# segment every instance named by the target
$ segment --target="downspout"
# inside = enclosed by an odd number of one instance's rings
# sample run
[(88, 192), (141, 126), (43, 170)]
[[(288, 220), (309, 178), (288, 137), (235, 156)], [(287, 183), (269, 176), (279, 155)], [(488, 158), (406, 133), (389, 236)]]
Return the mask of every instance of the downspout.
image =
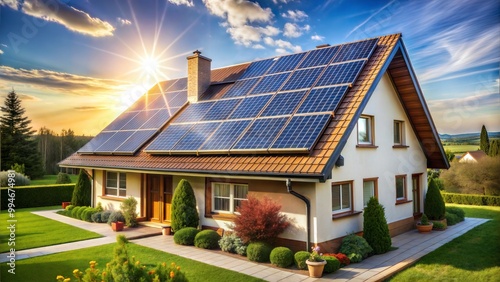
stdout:
[(310, 210), (311, 208), (309, 199), (302, 195), (292, 190), (292, 183), (291, 179), (287, 179), (286, 181), (287, 191), (291, 194), (300, 199), (306, 204), (306, 216), (307, 224), (306, 222), (307, 228), (307, 233), (306, 250), (309, 251), (310, 249), (310, 223)]

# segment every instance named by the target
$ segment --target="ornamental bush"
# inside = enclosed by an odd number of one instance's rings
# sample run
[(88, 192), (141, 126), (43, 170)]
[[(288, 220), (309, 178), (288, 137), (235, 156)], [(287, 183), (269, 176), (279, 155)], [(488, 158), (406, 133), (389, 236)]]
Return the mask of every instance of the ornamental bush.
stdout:
[(137, 201), (134, 197), (130, 196), (122, 202), (120, 206), (123, 215), (125, 220), (125, 225), (129, 227), (135, 227), (138, 225), (137, 218), (137, 211), (136, 213), (137, 205)]
[(324, 267), (324, 272), (327, 273), (332, 273), (336, 271), (341, 268), (340, 267), (341, 263), (340, 262), (336, 257), (332, 256), (322, 256), (322, 258), (326, 261), (326, 265)]
[(270, 244), (266, 242), (253, 242), (248, 245), (247, 250), (247, 257), (250, 261), (261, 262), (269, 262), (270, 260), (270, 254), (272, 250), (272, 248)]
[(65, 210), (68, 211), (70, 211), (74, 208), (76, 207), (72, 205), (67, 205), (69, 206), (66, 206)]
[(112, 212), (113, 211), (107, 210), (105, 211), (103, 211), (101, 215), (101, 222), (103, 223), (107, 223)]
[(460, 221), (459, 217), (455, 214), (451, 213), (447, 213), (449, 214), (446, 214), (447, 225), (450, 226), (454, 225), (460, 222)]
[(56, 179), (56, 184), (65, 184), (72, 183), (70, 176), (67, 173), (59, 172)]
[(285, 268), (293, 264), (294, 258), (293, 252), (288, 248), (286, 247), (276, 247), (271, 251), (270, 256), (270, 262), (274, 265), (275, 265), (279, 267)]
[(88, 206), (83, 206), (81, 207), (79, 208), (81, 209), (78, 209), (74, 217), (74, 218), (79, 219), (81, 219), (83, 213), (87, 207)]
[(110, 215), (107, 222), (109, 226), (110, 224), (111, 226), (112, 222), (119, 222), (117, 221), (124, 222), (125, 220), (125, 219), (121, 211), (112, 211)]
[(235, 233), (231, 233), (230, 235), (224, 235), (219, 241), (219, 247), (220, 247), (222, 251), (233, 253), (236, 253), (243, 256), (246, 256), (246, 251), (247, 245), (242, 242), (241, 238), (237, 237)]
[(376, 197), (371, 197), (364, 211), (363, 217), (364, 219), (364, 228), (363, 237), (368, 243), (372, 248), (375, 254), (381, 254), (385, 253), (390, 250), (392, 242), (387, 223), (385, 216), (384, 208), (378, 201)]
[(454, 214), (458, 217), (459, 221), (459, 222), (464, 221), (465, 217), (465, 213), (463, 209), (456, 207), (446, 207), (446, 214)]
[(73, 193), (71, 201), (71, 204), (77, 206), (90, 206), (91, 204), (91, 184), (88, 176), (84, 169), (81, 169)]
[(242, 201), (240, 206), (236, 210), (241, 214), (234, 219), (234, 230), (239, 237), (246, 243), (259, 241), (272, 243), (277, 236), (283, 232), (289, 225), (287, 217), (280, 212), (281, 206), (269, 198), (265, 197), (261, 200), (258, 199), (252, 196), (248, 196), (246, 201)]
[(206, 249), (215, 249), (219, 247), (218, 242), (221, 238), (221, 237), (216, 231), (212, 230), (203, 230), (198, 233), (197, 233), (195, 237), (194, 242), (195, 247)]
[(175, 232), (174, 235), (174, 241), (176, 244), (183, 245), (194, 245), (194, 241), (196, 236), (200, 231), (197, 229), (193, 227), (186, 227)]
[(88, 222), (92, 222), (92, 215), (96, 213), (97, 213), (97, 209), (89, 207), (89, 208), (84, 209), (81, 215), (81, 217), (80, 219)]
[(445, 204), (442, 197), (440, 192), (433, 179), (429, 179), (428, 188), (425, 198), (424, 203), (424, 211), (430, 220), (441, 220), (445, 218)]
[(188, 181), (184, 179), (182, 179), (175, 190), (172, 201), (172, 206), (171, 227), (174, 232), (176, 232), (186, 227), (190, 227), (197, 228), (199, 224), (199, 217), (198, 212), (196, 206), (196, 200), (193, 189)]
[(310, 253), (306, 251), (299, 251), (294, 254), (294, 259), (295, 265), (298, 269), (302, 270), (307, 269), (307, 267), (306, 260), (309, 259), (310, 255)]
[(343, 238), (339, 252), (343, 253), (349, 258), (352, 263), (360, 262), (367, 257), (373, 250), (364, 238), (356, 235), (354, 233)]
[(91, 217), (92, 222), (98, 223), (102, 223), (102, 212), (95, 212), (97, 213), (93, 213)]
[[(14, 172), (15, 176), (14, 177), (15, 183), (14, 181), (15, 186), (28, 186), (30, 183), (30, 178), (23, 174), (18, 172)], [(0, 187), (7, 187), (9, 183), (8, 181), (9, 177), (8, 176), (9, 172), (7, 171), (1, 171), (0, 174)]]
[(74, 207), (70, 212), (71, 212), (70, 216), (74, 218), (76, 218), (78, 211), (82, 208), (84, 207), (74, 206)]
[(334, 254), (334, 256), (340, 261), (341, 267), (342, 267), (346, 266), (350, 264), (350, 260), (349, 259), (345, 254), (341, 253)]

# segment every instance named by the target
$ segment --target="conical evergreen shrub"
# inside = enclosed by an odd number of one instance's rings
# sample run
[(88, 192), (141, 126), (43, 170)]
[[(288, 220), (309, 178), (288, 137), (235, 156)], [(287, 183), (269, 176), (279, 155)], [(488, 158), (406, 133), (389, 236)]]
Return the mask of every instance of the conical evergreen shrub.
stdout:
[(82, 169), (81, 169), (74, 189), (71, 201), (71, 204), (75, 206), (90, 206), (91, 204), (91, 185), (90, 180), (86, 172)]
[(179, 183), (174, 193), (172, 201), (172, 206), (171, 227), (174, 232), (186, 227), (192, 227), (197, 228), (199, 224), (199, 217), (198, 212), (196, 206), (196, 200), (193, 189), (188, 181), (183, 178)]
[(441, 194), (434, 180), (435, 179), (430, 179), (426, 196), (424, 202), (424, 211), (430, 220), (441, 220), (445, 218), (445, 204)]
[(385, 215), (384, 207), (380, 204), (376, 198), (371, 197), (364, 211), (364, 225), (363, 236), (370, 246), (372, 247), (375, 254), (382, 254), (390, 250), (392, 243)]

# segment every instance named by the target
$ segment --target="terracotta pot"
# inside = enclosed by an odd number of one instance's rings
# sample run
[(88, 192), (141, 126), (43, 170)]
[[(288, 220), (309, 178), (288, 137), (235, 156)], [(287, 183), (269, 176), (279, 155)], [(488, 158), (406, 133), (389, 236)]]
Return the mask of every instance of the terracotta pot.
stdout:
[(171, 226), (162, 226), (162, 234), (165, 235), (171, 235)]
[(323, 269), (324, 271), (324, 266), (326, 265), (326, 261), (325, 260), (318, 262), (306, 260), (306, 264), (308, 265), (309, 276), (313, 278), (318, 278), (322, 277)]
[(70, 206), (71, 202), (62, 202), (62, 209), (65, 209), (69, 204)]
[(431, 223), (427, 225), (421, 225), (419, 222), (416, 226), (418, 231), (421, 233), (427, 233), (431, 231), (432, 231), (433, 225), (433, 223)]
[(119, 221), (117, 222), (112, 222), (111, 227), (112, 225), (112, 230), (116, 232), (117, 231), (122, 231), (124, 227), (124, 223)]

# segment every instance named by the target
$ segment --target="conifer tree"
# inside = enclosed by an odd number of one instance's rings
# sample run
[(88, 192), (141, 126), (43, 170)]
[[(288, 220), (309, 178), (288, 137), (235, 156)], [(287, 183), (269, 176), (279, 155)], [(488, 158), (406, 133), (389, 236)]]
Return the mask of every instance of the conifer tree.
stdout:
[(73, 191), (72, 199), (71, 200), (71, 204), (75, 206), (90, 206), (91, 204), (91, 185), (90, 180), (86, 172), (82, 169), (81, 169), (78, 177), (77, 182)]
[(175, 190), (172, 201), (172, 205), (171, 226), (173, 231), (177, 231), (183, 228), (188, 227), (192, 227), (197, 228), (199, 224), (199, 217), (198, 212), (196, 208), (196, 200), (193, 189), (188, 181), (183, 178), (179, 183)]
[(492, 157), (495, 157), (499, 155), (500, 153), (500, 144), (499, 140), (496, 140), (496, 139), (491, 142), (488, 155)]
[(424, 204), (424, 211), (430, 220), (441, 220), (445, 218), (445, 204), (441, 194), (434, 179), (430, 179), (428, 185), (428, 189), (425, 197)]
[(385, 216), (384, 206), (380, 205), (376, 197), (371, 197), (364, 211), (363, 218), (364, 216), (364, 223), (363, 236), (371, 247), (372, 247), (375, 254), (381, 254), (385, 253), (390, 250), (392, 242), (387, 223)]
[(1, 170), (7, 170), (16, 164), (25, 166), (25, 171), (26, 175), (33, 179), (44, 176), (44, 172), (40, 154), (37, 149), (37, 142), (33, 137), (35, 132), (30, 125), (31, 121), (25, 115), (25, 110), (21, 105), (21, 100), (13, 89), (5, 99), (4, 104), (1, 108), (2, 116), (0, 117), (1, 139)]
[(487, 154), (489, 153), (490, 142), (489, 140), (488, 133), (484, 125), (483, 125), (481, 130), (480, 139), (480, 150), (481, 150)]

